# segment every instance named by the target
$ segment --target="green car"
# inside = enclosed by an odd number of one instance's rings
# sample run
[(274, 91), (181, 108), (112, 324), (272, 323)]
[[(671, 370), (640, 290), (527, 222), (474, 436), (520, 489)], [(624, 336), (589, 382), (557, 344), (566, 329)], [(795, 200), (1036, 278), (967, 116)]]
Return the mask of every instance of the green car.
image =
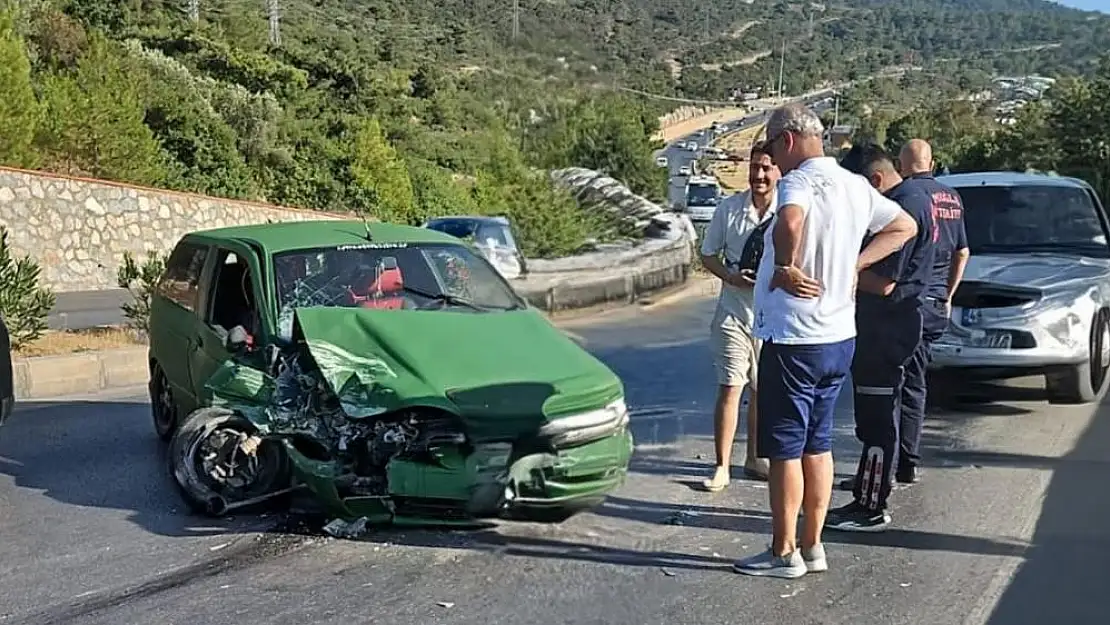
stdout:
[(235, 509), (285, 501), (295, 492), (307, 490), (333, 517), (377, 523), (471, 522), (498, 517), (559, 521), (599, 503), (624, 481), (633, 447), (621, 380), (607, 367), (555, 328), (539, 311), (529, 307), (478, 251), (455, 237), (428, 229), (358, 221), (317, 221), (233, 227), (186, 234), (174, 248), (150, 306), (150, 391), (155, 432), (169, 443), (169, 467), (185, 499), (194, 509), (218, 516)]

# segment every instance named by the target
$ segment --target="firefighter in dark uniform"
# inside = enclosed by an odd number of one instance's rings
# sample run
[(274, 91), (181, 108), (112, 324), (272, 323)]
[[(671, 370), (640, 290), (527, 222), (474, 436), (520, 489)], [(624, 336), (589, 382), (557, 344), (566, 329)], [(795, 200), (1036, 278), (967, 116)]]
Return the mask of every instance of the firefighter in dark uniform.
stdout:
[(916, 482), (918, 478), (919, 447), (926, 407), (926, 371), (930, 358), (931, 345), (946, 331), (949, 321), (952, 298), (961, 280), (970, 254), (964, 225), (962, 200), (955, 190), (937, 181), (932, 174), (934, 164), (930, 145), (922, 139), (912, 139), (903, 146), (899, 155), (901, 173), (905, 179), (904, 186), (921, 190), (930, 197), (933, 220), (934, 260), (926, 289), (922, 296), (923, 338), (907, 366), (902, 396), (901, 417), (901, 447), (895, 476), (897, 482), (907, 484)]
[(894, 164), (894, 159), (880, 147), (874, 144), (854, 146), (841, 162), (842, 166), (867, 178), (872, 186), (900, 205), (918, 223), (918, 235), (896, 252), (859, 274), (856, 306), (857, 346), (852, 367), (856, 433), (863, 447), (853, 485), (853, 502), (829, 511), (825, 527), (849, 531), (880, 531), (892, 521), (887, 509), (900, 447), (900, 400), (905, 366), (917, 348), (922, 336), (921, 295), (926, 287), (933, 261), (933, 223), (929, 198), (923, 192), (905, 185)]

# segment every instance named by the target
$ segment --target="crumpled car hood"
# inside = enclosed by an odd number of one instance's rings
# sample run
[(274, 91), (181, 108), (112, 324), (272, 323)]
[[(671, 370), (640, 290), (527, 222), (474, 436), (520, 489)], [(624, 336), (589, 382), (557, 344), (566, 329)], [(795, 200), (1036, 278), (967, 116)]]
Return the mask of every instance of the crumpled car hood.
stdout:
[(963, 277), (967, 281), (978, 281), (1010, 286), (1040, 289), (1046, 291), (1063, 290), (1073, 286), (1090, 286), (1093, 281), (1104, 279), (1110, 272), (1110, 261), (1066, 255), (1038, 254), (1021, 255), (1014, 254), (996, 255), (971, 255)]
[(544, 317), (534, 310), (477, 313), (441, 311), (375, 310), (344, 308), (303, 308), (296, 310), (296, 321), (312, 356), (351, 417), (369, 416), (410, 406), (436, 406), (461, 416), (470, 426), (472, 436), (499, 436), (525, 434), (550, 420), (599, 408), (623, 395), (622, 383), (611, 370), (551, 325)]

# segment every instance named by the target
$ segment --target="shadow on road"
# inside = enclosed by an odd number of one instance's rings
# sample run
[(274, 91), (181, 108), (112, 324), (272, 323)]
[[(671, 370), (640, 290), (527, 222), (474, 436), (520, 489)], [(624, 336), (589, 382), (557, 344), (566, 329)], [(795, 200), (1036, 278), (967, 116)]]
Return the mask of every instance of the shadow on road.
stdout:
[[(1108, 618), (1104, 597), (1110, 585), (1101, 567), (1110, 557), (1110, 414), (1110, 409), (1103, 404), (1072, 451), (1052, 464), (1053, 473), (1029, 550), (1024, 554), (1025, 560), (1008, 586), (988, 621), (988, 625), (1041, 625), (1045, 623), (1096, 624), (1106, 623)], [(1006, 458), (1013, 466), (1038, 466), (1042, 458)]]
[(129, 519), (151, 533), (167, 536), (193, 536), (216, 535), (256, 530), (267, 523), (256, 517), (213, 519), (191, 515), (180, 498), (168, 470), (163, 446), (154, 432), (148, 404), (144, 402), (108, 401), (97, 402), (77, 401), (60, 403), (25, 401), (4, 429), (0, 442), (0, 474), (11, 475), (17, 487), (40, 492), (45, 496), (74, 507), (74, 515), (82, 508), (101, 508), (130, 511)]

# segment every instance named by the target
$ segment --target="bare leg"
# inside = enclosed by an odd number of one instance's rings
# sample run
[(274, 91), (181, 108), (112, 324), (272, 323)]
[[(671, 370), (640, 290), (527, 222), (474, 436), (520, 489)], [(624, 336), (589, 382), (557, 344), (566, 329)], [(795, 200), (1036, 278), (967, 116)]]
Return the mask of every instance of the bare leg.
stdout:
[(710, 479), (704, 481), (703, 485), (710, 490), (719, 490), (727, 486), (730, 480), (729, 472), (731, 463), (731, 455), (737, 426), (740, 396), (743, 387), (737, 386), (719, 385), (714, 418), (714, 434), (716, 457), (716, 466), (714, 476)]
[(758, 424), (757, 393), (755, 385), (751, 385), (749, 389), (750, 395), (746, 420), (747, 433), (745, 466), (746, 472), (765, 479), (768, 477), (769, 465), (766, 459), (758, 458), (756, 445)]
[(772, 548), (775, 555), (781, 556), (789, 554), (796, 550), (797, 518), (802, 504), (804, 488), (802, 462), (798, 459), (790, 460), (770, 460), (769, 491), (773, 525), (773, 537)]
[(830, 501), (834, 470), (833, 458), (831, 453), (802, 456), (801, 467), (804, 477), (804, 493), (802, 505), (804, 511), (803, 528), (801, 539), (801, 545), (805, 550), (821, 543), (821, 534)]

